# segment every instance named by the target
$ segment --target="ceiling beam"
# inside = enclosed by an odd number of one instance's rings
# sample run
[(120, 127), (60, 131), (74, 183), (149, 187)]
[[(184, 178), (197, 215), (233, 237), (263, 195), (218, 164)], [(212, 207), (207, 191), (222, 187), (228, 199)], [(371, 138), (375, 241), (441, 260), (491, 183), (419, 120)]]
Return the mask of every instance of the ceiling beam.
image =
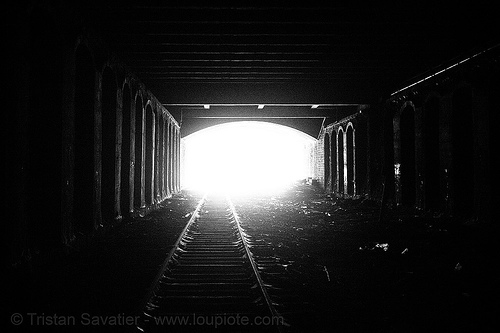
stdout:
[(180, 107), (181, 114), (182, 119), (199, 118), (203, 119), (214, 118), (228, 118), (251, 119), (284, 118), (292, 119), (297, 118), (304, 118), (308, 119), (317, 118), (334, 118), (343, 117), (347, 114), (354, 114), (364, 106), (354, 104), (350, 105), (324, 106), (319, 105), (315, 108), (310, 105), (296, 106), (298, 105), (288, 106), (270, 106), (263, 104), (262, 109), (257, 105), (236, 105), (232, 106), (228, 105), (218, 106), (210, 105), (209, 110), (201, 106), (189, 107)]

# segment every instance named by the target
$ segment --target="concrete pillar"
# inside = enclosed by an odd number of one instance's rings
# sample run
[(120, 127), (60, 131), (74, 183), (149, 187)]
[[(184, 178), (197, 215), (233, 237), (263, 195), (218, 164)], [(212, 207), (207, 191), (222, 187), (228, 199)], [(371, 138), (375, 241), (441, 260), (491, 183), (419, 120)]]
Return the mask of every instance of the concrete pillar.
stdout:
[(174, 155), (173, 157), (174, 149), (173, 150), (174, 142), (174, 128), (173, 123), (170, 123), (170, 141), (169, 150), (170, 154), (169, 163), (169, 184), (171, 193), (173, 194), (174, 192), (173, 179), (174, 181), (173, 171), (173, 167)]
[(155, 134), (154, 117), (154, 113), (150, 102), (148, 102), (145, 112), (146, 113), (145, 130), (145, 152), (144, 179), (145, 205), (147, 206), (152, 204), (154, 200), (154, 168)]
[(154, 110), (152, 110), (152, 124), (151, 131), (152, 129), (151, 146), (151, 153), (150, 151), (152, 161), (151, 162), (151, 175), (149, 180), (151, 189), (151, 204), (155, 204), (156, 192), (156, 188), (155, 184), (156, 176), (155, 178), (156, 170), (156, 151), (157, 147), (156, 142), (156, 114)]
[(176, 149), (177, 147), (177, 152), (176, 157), (177, 155), (177, 161), (176, 165), (177, 167), (177, 181), (176, 186), (177, 184), (177, 190), (175, 191), (179, 192), (180, 190), (180, 140), (180, 129), (181, 128), (177, 127), (177, 142)]
[(345, 137), (346, 139), (344, 145), (345, 145), (346, 155), (345, 163), (346, 167), (346, 190), (347, 194), (352, 195), (356, 195), (356, 175), (355, 144), (355, 130), (352, 122), (347, 124), (347, 129), (345, 133)]
[(174, 126), (174, 168), (173, 166), (174, 174), (174, 190), (177, 194), (178, 190), (178, 143), (178, 132), (177, 127)]
[(330, 156), (330, 135), (326, 132), (324, 133), (323, 144), (323, 154), (324, 176), (324, 186), (325, 190), (327, 190), (329, 185), (329, 183), (331, 183)]
[(145, 199), (145, 189), (146, 183), (145, 179), (146, 151), (146, 109), (142, 104), (142, 97), (140, 100), (141, 104), (140, 109), (141, 115), (140, 119), (141, 124), (140, 131), (140, 155), (137, 156), (140, 158), (140, 170), (138, 174), (140, 173), (140, 199), (139, 204), (142, 209), (146, 206)]
[(133, 177), (133, 171), (131, 173), (133, 150), (131, 130), (132, 116), (132, 106), (130, 86), (129, 86), (128, 80), (123, 84), (122, 93), (122, 117), (121, 125), (121, 153), (120, 158), (121, 162), (120, 179), (120, 206), (121, 214), (124, 218), (129, 215), (131, 210), (132, 189), (131, 185), (131, 181)]
[(166, 139), (165, 135), (166, 133), (165, 126), (166, 122), (165, 115), (163, 115), (161, 120), (162, 122), (162, 127), (161, 125), (162, 133), (161, 135), (162, 139), (162, 149), (161, 153), (162, 165), (161, 172), (162, 192), (162, 199), (165, 199), (167, 196), (165, 182), (166, 176), (165, 167), (166, 161), (165, 156), (166, 158), (165, 149)]
[(343, 140), (342, 152), (343, 156), (343, 166), (342, 164), (343, 172), (343, 180), (342, 178), (343, 184), (343, 193), (341, 194), (345, 195), (348, 191), (347, 186), (348, 184), (347, 173), (347, 127), (346, 130), (342, 132)]
[(114, 190), (115, 194), (114, 197), (115, 217), (119, 219), (122, 218), (122, 210), (126, 208), (121, 206), (121, 193), (123, 184), (121, 180), (122, 164), (122, 139), (123, 117), (123, 91), (120, 87), (117, 91), (116, 123), (115, 140), (115, 182)]
[(95, 227), (97, 228), (103, 225), (102, 206), (102, 200), (101, 202), (102, 193), (102, 123), (102, 73), (98, 72), (95, 78), (95, 104), (94, 111), (95, 109), (94, 126), (95, 130), (94, 135), (94, 143), (95, 147), (94, 160), (94, 177), (95, 175), (94, 184), (95, 184), (94, 191), (94, 220), (96, 224)]
[(156, 114), (155, 112), (156, 118), (156, 122), (155, 126), (156, 134), (155, 138), (156, 146), (155, 156), (156, 160), (155, 167), (155, 202), (159, 202), (162, 200), (161, 193), (161, 171), (162, 165), (161, 156), (162, 144), (161, 139), (162, 141), (161, 133), (162, 111), (161, 107), (158, 107)]
[(134, 149), (134, 158), (133, 162), (134, 174), (134, 196), (133, 200), (135, 208), (144, 208), (145, 206), (144, 185), (145, 187), (144, 177), (145, 167), (144, 169), (145, 161), (145, 109), (144, 109), (141, 95), (138, 93), (134, 101), (135, 106), (134, 109)]
[(165, 135), (165, 167), (164, 165), (165, 173), (165, 187), (167, 196), (170, 196), (172, 192), (170, 186), (170, 172), (171, 168), (170, 163), (170, 150), (171, 140), (170, 135), (171, 131), (170, 124), (171, 120), (167, 118), (166, 122)]
[(337, 162), (337, 150), (336, 135), (336, 131), (334, 127), (330, 136), (330, 163), (331, 191), (333, 194), (336, 190), (336, 185), (338, 177)]
[(336, 140), (337, 148), (337, 175), (338, 173), (337, 182), (337, 190), (340, 195), (343, 195), (345, 190), (345, 171), (344, 167), (345, 163), (344, 148), (344, 132), (341, 126), (339, 128)]
[(135, 153), (136, 155), (135, 145), (136, 135), (135, 131), (136, 119), (136, 101), (132, 92), (132, 88), (131, 86), (130, 115), (130, 153), (129, 184), (129, 205), (131, 213), (135, 210), (134, 202), (135, 198), (135, 164), (136, 158)]

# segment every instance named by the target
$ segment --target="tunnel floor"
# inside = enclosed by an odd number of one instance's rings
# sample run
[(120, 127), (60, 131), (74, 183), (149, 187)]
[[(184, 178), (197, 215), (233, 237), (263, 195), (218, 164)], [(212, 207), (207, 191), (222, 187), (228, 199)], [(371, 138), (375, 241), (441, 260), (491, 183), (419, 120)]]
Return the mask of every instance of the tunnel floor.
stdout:
[[(379, 203), (361, 199), (341, 199), (325, 194), (317, 187), (298, 184), (280, 196), (268, 197), (232, 198), (244, 231), (254, 243), (251, 252), (257, 257), (272, 258), (273, 265), (260, 265), (261, 275), (277, 308), (289, 325), (286, 331), (393, 331), (397, 332), (438, 331), (487, 331), (496, 326), (495, 312), (498, 295), (496, 267), (496, 242), (486, 228), (439, 217), (399, 210), (388, 210), (379, 220)], [(159, 210), (126, 221), (107, 233), (60, 254), (44, 258), (40, 256), (14, 269), (11, 294), (11, 312), (81, 316), (83, 312), (91, 316), (134, 316), (167, 255), (187, 222), (200, 197), (185, 192), (164, 202)], [(36, 326), (26, 320), (19, 328)]]

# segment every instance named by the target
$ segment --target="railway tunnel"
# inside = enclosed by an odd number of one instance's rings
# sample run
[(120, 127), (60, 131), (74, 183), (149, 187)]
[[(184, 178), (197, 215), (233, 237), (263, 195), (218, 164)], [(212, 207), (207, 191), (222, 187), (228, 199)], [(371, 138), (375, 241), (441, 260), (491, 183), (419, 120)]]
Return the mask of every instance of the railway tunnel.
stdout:
[(4, 116), (4, 213), (7, 276), (6, 319), (11, 330), (35, 330), (57, 326), (61, 330), (180, 331), (383, 331), (492, 330), (497, 324), (491, 302), (499, 297), (494, 270), (497, 265), (497, 139), (499, 76), (499, 41), (493, 7), (464, 8), (442, 4), (341, 5), (320, 3), (164, 1), (85, 1), (65, 2), (36, 1), (7, 5)]

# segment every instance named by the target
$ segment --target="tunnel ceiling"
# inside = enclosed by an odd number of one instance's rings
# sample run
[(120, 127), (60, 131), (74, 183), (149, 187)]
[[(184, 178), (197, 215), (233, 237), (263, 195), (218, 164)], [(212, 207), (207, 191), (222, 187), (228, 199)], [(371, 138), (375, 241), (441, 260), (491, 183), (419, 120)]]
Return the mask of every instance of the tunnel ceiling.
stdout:
[[(220, 107), (227, 103), (242, 110), (231, 115), (236, 117), (249, 108), (249, 104), (255, 104), (250, 111), (283, 116), (287, 111), (272, 105), (281, 103), (302, 105), (308, 109), (317, 104), (325, 104), (324, 111), (348, 105), (374, 102), (407, 84), (414, 77), (458, 57), (464, 57), (493, 43), (495, 10), (463, 3), (456, 3), (451, 7), (434, 3), (430, 7), (420, 2), (410, 5), (403, 1), (396, 5), (364, 4), (336, 5), (332, 2), (250, 1), (123, 1), (112, 2), (100, 1), (83, 1), (78, 10), (91, 27), (101, 33), (117, 54), (146, 85), (161, 102), (179, 119), (181, 111), (191, 115), (191, 124), (195, 123), (193, 114), (207, 112), (203, 105), (212, 105), (210, 111), (223, 113)], [(267, 105), (262, 111), (257, 108), (258, 103)]]
[(334, 119), (340, 119), (357, 112), (366, 107), (366, 105), (352, 104), (316, 104), (312, 105), (308, 104), (208, 104), (204, 105), (196, 104), (168, 104), (167, 108), (182, 122), (181, 133), (183, 137), (193, 133), (204, 128), (224, 123), (238, 121), (264, 121), (294, 128), (303, 132), (313, 137), (317, 137), (325, 118)]

